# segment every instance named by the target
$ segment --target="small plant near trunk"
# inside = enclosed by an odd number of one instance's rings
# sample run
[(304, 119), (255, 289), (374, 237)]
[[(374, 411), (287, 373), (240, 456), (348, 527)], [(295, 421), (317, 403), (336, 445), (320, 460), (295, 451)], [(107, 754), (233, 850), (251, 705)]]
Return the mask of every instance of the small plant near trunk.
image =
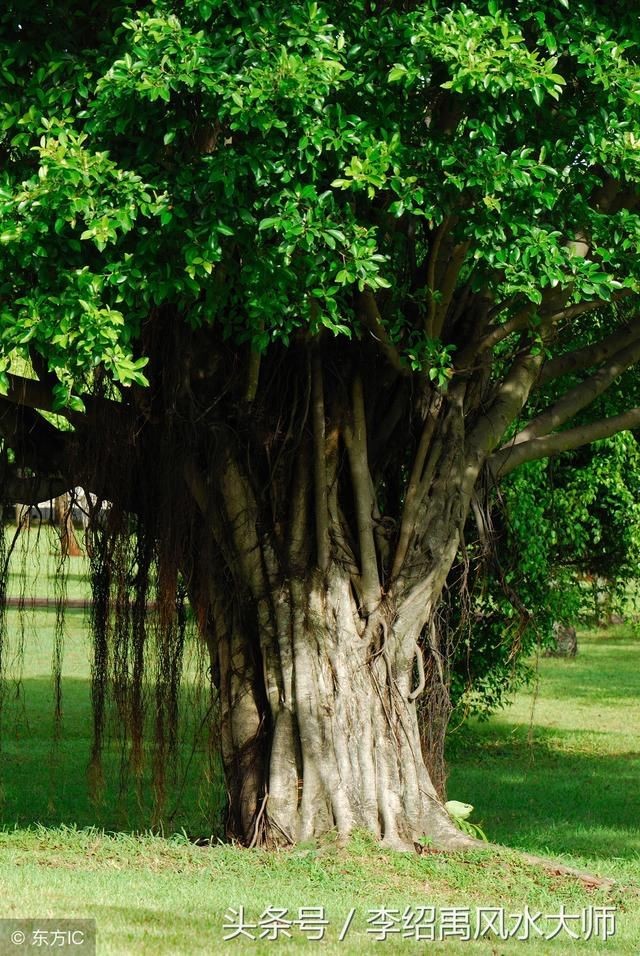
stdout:
[(453, 800), (445, 803), (445, 808), (457, 828), (471, 836), (480, 839), (485, 842), (489, 842), (487, 836), (479, 825), (468, 820), (474, 808), (472, 805), (458, 801)]

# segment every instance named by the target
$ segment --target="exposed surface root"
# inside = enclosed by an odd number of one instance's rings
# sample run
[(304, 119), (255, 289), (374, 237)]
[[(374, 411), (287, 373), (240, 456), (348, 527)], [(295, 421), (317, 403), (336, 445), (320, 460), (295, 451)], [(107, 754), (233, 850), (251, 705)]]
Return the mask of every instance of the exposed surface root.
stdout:
[(616, 881), (610, 878), (601, 877), (594, 874), (561, 864), (547, 858), (541, 857), (527, 853), (522, 853), (521, 856), (524, 861), (533, 865), (540, 866), (544, 871), (550, 875), (564, 876), (573, 877), (588, 888), (599, 889), (608, 889), (612, 888), (616, 885)]
[(467, 842), (458, 846), (452, 844), (446, 845), (438, 844), (434, 846), (423, 847), (416, 844), (416, 851), (422, 854), (436, 853), (443, 854), (468, 850), (478, 850), (491, 855), (502, 855), (506, 852), (516, 855), (519, 860), (538, 868), (548, 875), (574, 878), (587, 888), (592, 889), (610, 889), (617, 885), (615, 880), (607, 877), (603, 877), (572, 867), (551, 859), (497, 844), (487, 843), (461, 833)]

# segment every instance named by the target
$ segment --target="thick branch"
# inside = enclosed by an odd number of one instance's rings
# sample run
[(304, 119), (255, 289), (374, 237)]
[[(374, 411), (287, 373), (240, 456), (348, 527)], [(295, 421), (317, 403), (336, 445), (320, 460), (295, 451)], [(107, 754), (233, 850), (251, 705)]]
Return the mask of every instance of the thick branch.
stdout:
[(9, 373), (9, 388), (6, 396), (7, 400), (15, 404), (50, 412), (53, 412), (53, 397), (49, 386), (35, 379), (30, 379)]
[(423, 478), (423, 472), (427, 455), (431, 447), (434, 432), (441, 403), (441, 399), (437, 398), (433, 408), (428, 411), (423, 428), (406, 491), (399, 536), (391, 572), (391, 580), (395, 579), (399, 574), (406, 557), (417, 514), (425, 489)]
[(442, 298), (437, 306), (433, 332), (433, 337), (437, 339), (441, 336), (456, 287), (470, 244), (469, 240), (456, 245), (453, 250), (442, 281), (440, 290)]
[(362, 587), (365, 613), (370, 614), (379, 603), (381, 591), (377, 563), (374, 530), (374, 502), (368, 461), (366, 423), (363, 388), (361, 376), (357, 373), (353, 383), (353, 427), (345, 427), (345, 437), (350, 465), (358, 531)]
[[(527, 327), (535, 308), (533, 303), (529, 303), (503, 324), (493, 327), (479, 343), (476, 351), (485, 351), (492, 348), (515, 332), (520, 331)], [(544, 324), (550, 328), (562, 321), (567, 321), (589, 311), (593, 311), (611, 304), (602, 300), (591, 300), (593, 301), (579, 303), (561, 310), (550, 313), (546, 316)], [(622, 293), (615, 298), (622, 298)]]
[(616, 302), (627, 296), (632, 294), (632, 290), (625, 289), (612, 296), (609, 300), (597, 299), (570, 305), (558, 311), (551, 315), (551, 321), (553, 325), (558, 325), (562, 322), (566, 322), (586, 313), (600, 309), (610, 307), (613, 302)]
[(325, 410), (323, 376), (321, 358), (317, 348), (313, 349), (311, 361), (314, 468), (314, 494), (317, 554), (318, 566), (322, 572), (326, 572), (329, 564), (330, 545), (329, 534), (328, 499), (325, 430)]
[(290, 500), (287, 525), (288, 533), (288, 560), (290, 568), (295, 568), (305, 566), (311, 547), (309, 528), (309, 511), (311, 476), (309, 472), (308, 461), (311, 450), (311, 437), (305, 434), (296, 453), (293, 464), (293, 472), (288, 493)]
[(379, 344), (381, 350), (391, 365), (399, 374), (408, 375), (410, 371), (402, 364), (399, 353), (389, 338), (381, 317), (375, 297), (370, 290), (366, 290), (358, 296), (359, 317), (363, 324), (370, 332), (373, 337)]
[(338, 477), (341, 466), (340, 443), (340, 433), (338, 428), (334, 426), (326, 436), (326, 463), (328, 494), (328, 506), (330, 533), (330, 538), (334, 559), (348, 570), (353, 585), (359, 595), (362, 591), (360, 569), (357, 564), (356, 547), (351, 535), (349, 526), (339, 502), (339, 482)]
[(633, 323), (617, 329), (607, 337), (589, 346), (554, 357), (545, 363), (538, 379), (537, 386), (541, 386), (554, 379), (590, 368), (600, 364), (613, 356), (620, 350), (634, 343), (640, 336), (640, 317), (637, 317)]
[(562, 396), (557, 402), (535, 418), (527, 427), (517, 434), (510, 444), (516, 445), (550, 433), (568, 421), (605, 391), (621, 374), (640, 360), (640, 338), (637, 338), (632, 344), (618, 351), (607, 365)]
[(437, 308), (436, 297), (436, 268), (442, 242), (444, 237), (450, 230), (455, 221), (454, 217), (446, 216), (435, 232), (427, 262), (427, 293), (429, 297), (427, 315), (425, 321), (425, 330), (428, 337), (432, 339), (435, 335), (435, 325)]
[(245, 396), (245, 401), (249, 404), (254, 403), (257, 392), (259, 381), (261, 362), (261, 353), (257, 351), (252, 347), (249, 354), (247, 374), (247, 382)]
[(476, 350), (479, 352), (489, 350), (515, 332), (520, 331), (527, 327), (535, 307), (530, 303), (503, 324), (495, 327), (489, 331), (479, 343)]
[(398, 437), (405, 429), (401, 426), (401, 419), (406, 415), (408, 395), (406, 380), (401, 380), (396, 383), (395, 393), (390, 401), (388, 394), (384, 394), (385, 404), (385, 411), (371, 438), (370, 445), (370, 461), (373, 472), (377, 476), (395, 450)]
[(43, 477), (22, 477), (13, 470), (4, 476), (0, 482), (0, 492), (3, 501), (23, 505), (35, 505), (40, 502), (52, 500), (70, 491), (69, 480), (61, 476)]
[(48, 475), (62, 469), (67, 456), (69, 438), (73, 433), (62, 433), (30, 407), (15, 404), (3, 396), (0, 400), (0, 433), (14, 453), (17, 465)]
[(495, 477), (503, 477), (523, 463), (544, 458), (588, 444), (611, 436), (621, 431), (640, 428), (640, 407), (636, 407), (620, 415), (598, 421), (588, 425), (578, 426), (569, 430), (551, 435), (539, 437), (518, 445), (502, 449), (492, 455), (488, 462)]
[[(13, 400), (4, 397), (0, 399), (0, 434), (14, 454), (17, 467), (8, 471), (1, 477), (0, 486), (3, 500), (27, 504), (32, 504), (60, 496), (79, 483), (78, 476), (68, 475), (70, 456), (69, 442), (74, 438), (73, 433), (59, 431), (31, 407), (15, 403), (18, 395), (14, 392)], [(22, 472), (26, 469), (35, 473), (33, 477), (25, 477)]]
[[(539, 314), (543, 315), (543, 326), (547, 329), (554, 327), (561, 321), (568, 320), (588, 311), (592, 311), (605, 305), (610, 304), (602, 300), (593, 300), (589, 302), (584, 302), (558, 310), (558, 303), (554, 308), (550, 308), (551, 304), (559, 295), (566, 302), (570, 295), (572, 284), (560, 291), (547, 289), (543, 297), (543, 303), (538, 309)], [(519, 312), (506, 322), (489, 330), (488, 334), (479, 342), (478, 351), (484, 351), (493, 347), (515, 332), (526, 328), (535, 307), (533, 303), (528, 303)], [(567, 247), (576, 258), (585, 258), (590, 250), (590, 241), (580, 232), (573, 240), (567, 243)], [(623, 290), (615, 298), (620, 298), (629, 292)]]
[(219, 489), (226, 518), (226, 533), (231, 535), (236, 555), (237, 564), (255, 600), (259, 601), (266, 592), (266, 583), (261, 554), (262, 550), (258, 533), (258, 521), (257, 506), (254, 493), (249, 481), (239, 468), (232, 454), (229, 453), (220, 477)]
[(217, 495), (213, 494), (195, 460), (187, 456), (183, 468), (183, 475), (187, 486), (197, 506), (211, 527), (217, 545), (233, 572), (240, 572), (242, 582), (247, 585), (256, 601), (260, 601), (267, 589), (257, 529), (255, 500), (249, 483), (229, 453), (221, 477)]
[(531, 389), (538, 375), (543, 359), (542, 355), (533, 355), (527, 350), (515, 361), (509, 373), (499, 389), (493, 404), (483, 415), (469, 436), (467, 462), (469, 473), (466, 478), (471, 482), (473, 474), (477, 472), (484, 457), (492, 452), (499, 443), (508, 427), (519, 415), (529, 395)]
[(202, 515), (206, 517), (208, 512), (209, 499), (209, 495), (205, 479), (200, 469), (192, 458), (186, 458), (184, 466), (184, 475), (185, 481)]

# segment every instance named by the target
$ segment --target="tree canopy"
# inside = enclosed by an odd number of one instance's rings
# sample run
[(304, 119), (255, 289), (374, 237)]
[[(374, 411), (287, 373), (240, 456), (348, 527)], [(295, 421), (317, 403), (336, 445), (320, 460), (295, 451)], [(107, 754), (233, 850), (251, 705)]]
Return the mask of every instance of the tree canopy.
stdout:
[[(449, 828), (420, 758), (414, 704), (425, 684), (423, 660), (440, 654), (436, 610), (470, 510), (482, 510), (488, 492), (503, 475), (524, 464), (640, 425), (636, 364), (639, 358), (640, 25), (626, 5), (583, 2), (258, 2), (6, 3), (0, 16), (0, 327), (4, 498), (28, 502), (80, 483), (138, 522), (135, 566), (126, 585), (138, 598), (132, 641), (142, 641), (149, 563), (156, 554), (164, 603), (166, 687), (179, 682), (175, 611), (166, 595), (186, 587), (208, 647), (222, 705), (222, 746), (231, 797), (230, 830), (245, 839), (301, 839), (326, 827), (366, 826), (395, 845), (426, 829), (445, 841)], [(95, 672), (103, 677), (109, 664), (108, 601), (103, 601)], [(131, 663), (134, 695), (143, 662)], [(104, 594), (108, 561), (98, 574)]]
[(444, 328), (456, 288), (489, 305), (491, 332), (484, 336), (483, 351), (520, 329), (570, 325), (570, 318), (636, 289), (638, 230), (635, 190), (639, 172), (637, 24), (616, 5), (546, 3), (408, 4), (257, 4), (161, 2), (131, 5), (8, 4), (2, 16), (2, 344), (6, 355), (16, 349), (41, 355), (65, 387), (55, 393), (60, 405), (81, 394), (98, 364), (118, 383), (143, 382), (144, 357), (135, 346), (148, 313), (168, 302), (195, 323), (217, 323), (225, 336), (261, 351), (275, 341), (286, 345), (300, 332), (374, 336), (391, 362), (405, 373), (426, 371), (442, 387), (464, 354), (460, 339)]

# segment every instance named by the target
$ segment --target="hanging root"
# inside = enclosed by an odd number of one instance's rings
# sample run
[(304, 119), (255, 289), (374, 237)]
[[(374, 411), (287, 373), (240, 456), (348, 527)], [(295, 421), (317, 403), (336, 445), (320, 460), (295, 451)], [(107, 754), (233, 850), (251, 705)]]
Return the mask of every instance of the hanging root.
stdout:
[(417, 642), (415, 646), (416, 655), (416, 659), (419, 675), (419, 681), (417, 686), (408, 696), (408, 701), (415, 701), (423, 692), (426, 684), (426, 680), (424, 664), (422, 650)]

